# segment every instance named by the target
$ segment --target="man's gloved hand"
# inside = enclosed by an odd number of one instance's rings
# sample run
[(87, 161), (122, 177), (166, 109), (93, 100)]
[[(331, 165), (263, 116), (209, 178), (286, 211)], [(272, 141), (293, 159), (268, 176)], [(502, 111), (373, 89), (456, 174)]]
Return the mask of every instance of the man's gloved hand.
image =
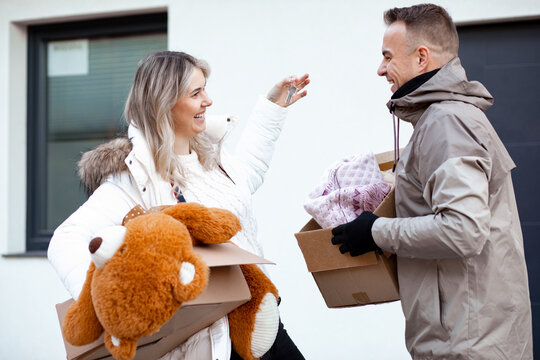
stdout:
[(348, 223), (340, 225), (332, 229), (333, 238), (332, 239), (332, 245), (342, 244), (339, 249), (341, 253), (350, 252), (350, 256), (357, 256), (372, 251), (379, 250), (379, 248), (374, 241), (371, 231), (373, 224), (378, 217), (369, 211), (364, 211), (354, 220)]

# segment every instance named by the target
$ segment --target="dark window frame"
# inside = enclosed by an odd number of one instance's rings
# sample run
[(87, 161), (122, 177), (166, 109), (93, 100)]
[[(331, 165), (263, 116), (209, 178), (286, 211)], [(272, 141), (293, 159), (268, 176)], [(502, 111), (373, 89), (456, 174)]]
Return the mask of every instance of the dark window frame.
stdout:
[(47, 123), (46, 92), (47, 77), (46, 46), (48, 41), (66, 40), (82, 38), (94, 39), (103, 37), (159, 33), (167, 33), (167, 12), (147, 14), (60, 23), (32, 26), (28, 26), (27, 109), (27, 171), (26, 252), (47, 250), (53, 232), (40, 230), (40, 205), (46, 202)]

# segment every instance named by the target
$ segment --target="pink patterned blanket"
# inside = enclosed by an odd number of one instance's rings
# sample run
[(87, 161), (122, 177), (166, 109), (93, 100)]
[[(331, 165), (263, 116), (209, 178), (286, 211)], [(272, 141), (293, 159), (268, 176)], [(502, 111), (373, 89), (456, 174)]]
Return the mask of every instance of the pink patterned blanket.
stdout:
[(334, 227), (353, 220), (364, 211), (374, 211), (391, 189), (391, 186), (384, 181), (373, 153), (366, 154), (350, 156), (335, 163), (325, 172), (322, 182), (310, 192), (304, 206), (305, 210), (313, 217), (322, 228)]

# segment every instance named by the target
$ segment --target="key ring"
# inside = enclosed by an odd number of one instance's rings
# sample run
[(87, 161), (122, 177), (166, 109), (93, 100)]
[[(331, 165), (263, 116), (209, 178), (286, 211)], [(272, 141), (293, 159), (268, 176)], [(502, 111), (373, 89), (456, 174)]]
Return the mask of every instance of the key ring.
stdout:
[(292, 84), (292, 81), (289, 86), (288, 93), (285, 102), (286, 105), (289, 105), (292, 99), (292, 98), (295, 94), (297, 90), (297, 87)]

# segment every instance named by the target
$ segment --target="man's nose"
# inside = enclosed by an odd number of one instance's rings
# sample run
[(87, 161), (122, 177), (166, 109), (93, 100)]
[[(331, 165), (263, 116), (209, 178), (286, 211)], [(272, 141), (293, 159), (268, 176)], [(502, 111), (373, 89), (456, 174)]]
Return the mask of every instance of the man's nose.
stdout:
[(383, 60), (380, 65), (378, 69), (377, 70), (377, 74), (380, 76), (385, 76), (386, 72), (386, 65)]

